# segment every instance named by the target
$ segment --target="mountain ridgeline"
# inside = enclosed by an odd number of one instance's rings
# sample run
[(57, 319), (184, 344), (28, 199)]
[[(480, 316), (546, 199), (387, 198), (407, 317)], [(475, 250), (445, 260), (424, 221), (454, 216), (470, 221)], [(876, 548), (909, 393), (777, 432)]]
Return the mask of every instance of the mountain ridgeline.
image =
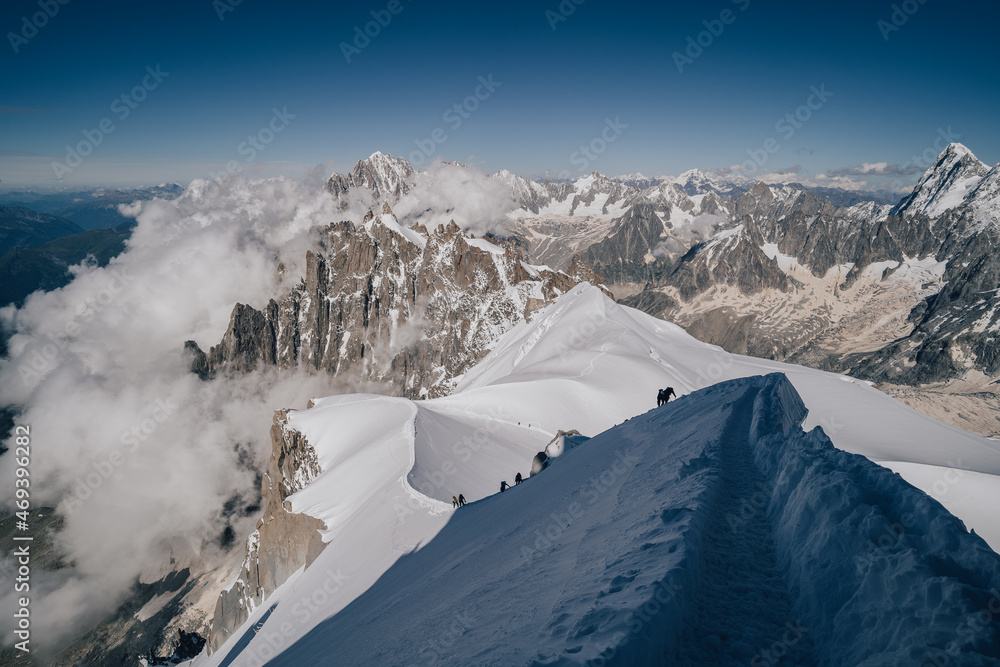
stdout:
[(333, 222), (320, 230), (316, 248), (306, 256), (306, 275), (279, 301), (272, 300), (261, 309), (238, 303), (233, 310), (230, 325), (221, 342), (206, 353), (193, 341), (188, 342), (193, 369), (205, 378), (219, 372), (248, 372), (259, 366), (298, 367), (368, 380), (394, 382), (404, 394), (415, 398), (448, 394), (455, 378), (486, 354), (501, 335), (580, 281), (599, 279), (581, 266), (574, 266), (569, 273), (526, 264), (518, 248), (510, 242), (471, 238), (453, 223), (430, 230), (418, 225), (411, 228), (401, 226), (387, 203), (378, 215), (370, 211), (358, 226), (350, 221)]
[[(595, 172), (571, 182), (536, 182), (503, 170), (488, 177), (490, 185), (515, 203), (493, 235), (478, 239), (463, 229), (467, 220), (426, 227), (402, 202), (420, 189), (420, 173), (404, 160), (379, 153), (359, 162), (349, 174), (333, 174), (325, 188), (345, 212), (363, 201), (379, 203), (359, 220), (332, 220), (314, 229), (302, 276), (275, 267), (286, 291), (268, 303), (234, 304), (228, 329), (219, 341), (185, 343), (192, 370), (204, 379), (269, 367), (327, 373), (352, 380), (390, 383), (394, 392), (413, 399), (449, 396), (504, 335), (520, 325), (542, 327), (535, 315), (581, 282), (591, 282), (623, 303), (685, 327), (695, 337), (730, 351), (851, 373), (866, 379), (918, 384), (981, 372), (991, 379), (1000, 374), (998, 350), (1000, 262), (1000, 175), (959, 144), (949, 145), (908, 196), (893, 204), (843, 193), (835, 197), (800, 186), (724, 179), (692, 171), (677, 179), (611, 178)], [(229, 586), (219, 594), (210, 620), (199, 627), (211, 652), (216, 652), (293, 573), (317, 560), (330, 546), (319, 538), (324, 522), (292, 509), (288, 499), (322, 473), (314, 449), (291, 423), (294, 411), (278, 410), (271, 430), (272, 456), (261, 482), (264, 511)]]
[[(870, 195), (790, 184), (773, 184), (692, 170), (674, 179), (610, 178), (596, 172), (571, 182), (536, 182), (503, 170), (489, 178), (516, 203), (505, 224), (511, 239), (526, 251), (529, 262), (579, 270), (582, 265), (600, 275), (622, 302), (678, 323), (702, 339), (732, 351), (857, 374), (870, 380), (918, 384), (967, 376), (973, 370), (994, 378), (1000, 373), (997, 334), (1000, 329), (1000, 310), (994, 306), (1000, 279), (1000, 170), (980, 162), (965, 145), (950, 143), (907, 196), (889, 205), (884, 192)], [(384, 198), (391, 204), (406, 196), (417, 183), (417, 172), (404, 160), (377, 152), (346, 175), (335, 174), (327, 183), (327, 191), (346, 202), (351, 193)]]

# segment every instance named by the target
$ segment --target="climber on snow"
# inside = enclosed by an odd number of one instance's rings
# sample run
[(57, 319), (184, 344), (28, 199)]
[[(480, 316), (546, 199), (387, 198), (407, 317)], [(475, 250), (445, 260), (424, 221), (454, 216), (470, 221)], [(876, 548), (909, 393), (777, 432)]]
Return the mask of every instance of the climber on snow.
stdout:
[(458, 499), (458, 506), (461, 507), (465, 505), (466, 501), (463, 494), (459, 494)]
[(508, 487), (509, 486), (505, 480), (500, 482), (500, 492), (503, 493)]
[(676, 398), (676, 394), (671, 386), (658, 391), (657, 400), (657, 405), (658, 407), (668, 402), (670, 397), (672, 396)]
[(520, 484), (522, 481), (522, 476), (520, 472), (518, 472), (515, 477), (515, 485)]
[(457, 497), (453, 496), (452, 498), (453, 508), (457, 508), (459, 505), (459, 501)]

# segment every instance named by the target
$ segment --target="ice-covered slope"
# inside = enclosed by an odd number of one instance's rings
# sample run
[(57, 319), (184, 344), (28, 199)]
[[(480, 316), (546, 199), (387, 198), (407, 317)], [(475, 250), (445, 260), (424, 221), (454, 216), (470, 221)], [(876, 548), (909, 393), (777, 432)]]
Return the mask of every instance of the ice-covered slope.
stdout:
[[(805, 428), (821, 425), (837, 447), (882, 461), (939, 500), (996, 547), (1000, 545), (995, 506), (1000, 494), (1000, 450), (997, 443), (936, 423), (851, 378), (727, 353), (696, 341), (677, 327), (613, 303), (586, 284), (573, 289), (540, 314), (506, 334), (494, 351), (463, 378), (455, 395), (426, 401), (367, 396), (332, 397), (288, 418), (315, 448), (323, 474), (290, 498), (291, 509), (324, 519), (329, 544), (309, 569), (287, 582), (250, 619), (268, 618), (255, 635), (247, 625), (201, 666), (224, 664), (234, 646), (247, 658), (269, 658), (306, 636), (282, 664), (314, 664), (320, 652), (342, 664), (397, 664), (403, 646), (419, 661), (421, 653), (481, 649), (476, 633), (498, 631), (515, 651), (518, 639), (556, 652), (581, 647), (561, 664), (575, 664), (610, 646), (646, 647), (639, 639), (624, 642), (602, 629), (628, 623), (641, 604), (658, 594), (657, 581), (674, 586), (661, 604), (682, 655), (697, 657), (678, 618), (701, 614), (706, 627), (725, 622), (708, 608), (685, 607), (700, 595), (702, 550), (724, 559), (723, 544), (701, 546), (702, 533), (726, 541), (734, 538), (705, 524), (750, 512), (744, 549), (760, 542), (758, 481), (765, 486), (771, 520), (787, 531), (776, 543), (773, 565), (746, 575), (776, 600), (760, 629), (749, 628), (739, 655), (747, 659), (768, 646), (755, 643), (783, 624), (784, 609), (806, 609), (819, 620), (831, 609), (797, 602), (789, 591), (807, 583), (814, 563), (794, 554), (807, 545), (834, 581), (850, 574), (865, 599), (849, 609), (882, 631), (895, 617), (870, 592), (879, 582), (897, 590), (892, 603), (943, 618), (927, 636), (935, 647), (960, 608), (973, 613), (977, 602), (946, 582), (937, 610), (919, 606), (917, 598), (932, 564), (968, 552), (952, 572), (977, 571), (976, 590), (990, 582), (988, 549), (954, 525), (937, 505), (879, 469), (823, 446), (823, 437), (799, 435), (793, 386), (809, 410)], [(495, 494), (499, 481), (527, 471), (532, 456), (560, 429), (575, 429), (592, 436), (653, 407), (657, 387), (673, 386), (683, 399), (602, 437), (582, 445), (525, 486), (452, 514), (450, 497), (461, 492), (471, 502)], [(791, 407), (787, 420), (750, 408), (764, 381), (746, 382), (685, 397), (720, 380), (783, 371), (791, 383), (768, 385)], [(777, 431), (789, 432), (788, 461), (769, 461), (769, 447), (756, 446), (757, 467), (748, 467), (748, 449), (720, 455), (722, 444), (744, 437), (747, 448)], [(588, 487), (599, 495), (586, 519), (545, 539), (544, 534)], [(843, 481), (794, 501), (783, 470)], [(741, 485), (741, 503), (719, 510), (711, 493), (720, 478)], [(796, 650), (828, 651), (829, 635), (818, 632)], [(891, 530), (892, 549), (879, 548), (884, 531), (902, 524), (906, 544)], [(483, 655), (464, 653), (454, 664), (481, 664)], [(496, 626), (497, 608), (519, 617)], [(927, 623), (894, 630), (904, 639)], [(617, 465), (613, 483), (603, 484), (601, 474)], [(559, 546), (531, 555), (546, 539)], [(306, 635), (349, 604), (348, 612)], [(512, 661), (526, 663), (535, 658), (521, 651)], [(362, 628), (370, 623), (397, 639)], [(853, 556), (863, 556), (875, 565), (861, 567)], [(792, 505), (801, 512), (794, 517), (780, 514)], [(413, 582), (416, 573), (439, 587)], [(630, 527), (628, 536), (615, 533), (618, 524)]]
[[(996, 548), (1000, 548), (1000, 529), (987, 506), (1000, 495), (1000, 443), (940, 423), (907, 408), (866, 383), (849, 377), (763, 359), (728, 354), (720, 348), (697, 341), (679, 327), (601, 298), (588, 286), (580, 286), (556, 302), (531, 323), (524, 323), (503, 338), (495, 350), (462, 379), (457, 394), (442, 400), (461, 401), (473, 389), (504, 394), (504, 386), (526, 382), (539, 383), (545, 396), (550, 387), (595, 399), (586, 409), (608, 414), (602, 424), (618, 422), (653, 402), (656, 387), (670, 385), (683, 394), (722, 380), (778, 371), (786, 374), (809, 408), (806, 427), (822, 426), (839, 448), (863, 455), (891, 468), (916, 464), (928, 469), (914, 481), (970, 524)], [(576, 426), (557, 418), (553, 424), (544, 415), (555, 398), (525, 406), (536, 422), (551, 430)], [(984, 472), (983, 484), (992, 488), (991, 495), (973, 494), (967, 487)], [(576, 427), (588, 436), (599, 430), (588, 424)], [(962, 479), (961, 485), (949, 480)]]
[[(524, 486), (462, 508), (425, 547), (401, 557), (379, 580), (339, 614), (315, 627), (269, 665), (366, 665), (443, 664), (454, 665), (629, 664), (718, 665), (763, 664), (780, 655), (790, 664), (873, 665), (922, 664), (949, 649), (966, 664), (985, 664), (1000, 651), (988, 630), (966, 623), (965, 614), (989, 607), (989, 588), (1000, 584), (1000, 558), (929, 498), (863, 458), (835, 450), (820, 432), (807, 434), (798, 428), (805, 409), (784, 376), (770, 375), (720, 384), (638, 417), (591, 440)], [(283, 618), (280, 603), (260, 634)], [(305, 591), (319, 582), (307, 572), (298, 588)]]

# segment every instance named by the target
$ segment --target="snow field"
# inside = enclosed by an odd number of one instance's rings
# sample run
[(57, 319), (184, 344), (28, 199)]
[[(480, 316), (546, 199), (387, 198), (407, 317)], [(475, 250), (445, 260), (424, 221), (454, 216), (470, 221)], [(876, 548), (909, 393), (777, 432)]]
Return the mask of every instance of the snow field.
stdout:
[[(312, 664), (334, 645), (337, 664), (600, 664), (627, 664), (669, 654), (676, 663), (706, 658), (781, 665), (781, 655), (858, 656), (877, 649), (896, 660), (904, 637), (923, 660), (970, 632), (965, 615), (989, 609), (988, 581), (993, 554), (932, 499), (907, 485), (897, 476), (846, 450), (894, 467), (959, 515), (987, 540), (1000, 545), (995, 499), (1000, 498), (998, 444), (928, 419), (853, 378), (723, 352), (689, 337), (680, 328), (611, 302), (595, 288), (583, 284), (504, 336), (488, 356), (465, 375), (454, 395), (425, 402), (363, 395), (319, 399), (311, 410), (291, 413), (290, 422), (315, 447), (324, 474), (290, 498), (293, 508), (326, 520), (328, 547), (282, 596), (300, 596), (319, 586), (325, 570), (341, 570), (347, 580), (306, 623), (299, 623), (280, 598), (264, 628), (291, 626), (279, 664)], [(499, 496), (499, 481), (528, 471), (532, 457), (562, 428), (595, 437), (531, 480)], [(670, 385), (682, 397), (664, 408), (621, 422), (654, 406), (655, 390)], [(750, 411), (748, 392), (778, 397)], [(963, 661), (978, 652), (989, 663), (982, 645), (965, 641)], [(821, 425), (839, 451), (816, 434), (805, 435), (800, 429)], [(454, 513), (448, 500), (459, 492), (472, 504)], [(752, 378), (716, 386), (716, 382), (779, 372), (788, 380)], [(941, 478), (957, 478), (947, 494), (933, 494)], [(196, 665), (219, 665), (231, 643), (221, 651)], [(802, 471), (834, 471), (801, 484)], [(838, 553), (850, 560), (852, 569), (830, 562)], [(719, 640), (702, 646), (702, 627)], [(948, 549), (957, 545), (969, 553), (956, 560)], [(878, 496), (870, 487), (874, 484), (896, 495)], [(853, 634), (848, 648), (836, 649), (835, 643)], [(747, 599), (768, 602), (746, 612)], [(839, 635), (834, 631), (843, 618), (852, 621)], [(741, 567), (735, 580), (717, 577)], [(900, 543), (912, 552), (899, 563)], [(914, 511), (897, 510), (904, 497)], [(877, 567), (865, 575), (856, 562)]]

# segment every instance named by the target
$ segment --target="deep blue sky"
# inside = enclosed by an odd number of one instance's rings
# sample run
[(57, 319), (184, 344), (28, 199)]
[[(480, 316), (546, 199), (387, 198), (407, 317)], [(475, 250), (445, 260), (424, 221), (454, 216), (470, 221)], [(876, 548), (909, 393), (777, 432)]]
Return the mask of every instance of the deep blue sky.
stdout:
[[(235, 159), (250, 170), (238, 145), (270, 122), (275, 107), (296, 116), (254, 160), (259, 171), (301, 173), (310, 165), (323, 164), (323, 171), (344, 170), (376, 150), (409, 157), (422, 139), (436, 157), (472, 163), (490, 171), (505, 168), (531, 176), (597, 170), (607, 173), (675, 174), (690, 168), (718, 168), (744, 162), (772, 136), (778, 146), (761, 170), (794, 168), (802, 179), (867, 162), (902, 165), (933, 145), (940, 129), (949, 130), (987, 163), (1000, 162), (1000, 76), (995, 45), (1000, 9), (993, 3), (909, 0), (915, 11), (886, 41), (877, 21), (891, 19), (894, 2), (784, 2), (761, 0), (638, 3), (585, 0), (553, 29), (545, 11), (559, 12), (560, 1), (446, 3), (400, 0), (402, 11), (348, 64), (341, 49), (389, 0), (350, 3), (244, 0), (221, 20), (213, 0), (167, 3), (70, 1), (15, 54), (8, 33), (21, 33), (23, 17), (41, 11), (37, 0), (7, 0), (0, 12), (0, 187), (188, 181)], [(57, 183), (51, 164), (107, 117), (116, 126), (81, 164)], [(726, 8), (736, 17), (681, 74), (672, 57)], [(123, 121), (112, 108), (113, 100), (142, 82), (147, 65), (170, 73)], [(442, 115), (476, 90), (478, 77), (491, 75), (502, 85), (454, 130)], [(812, 85), (834, 93), (789, 139), (774, 123), (807, 101)], [(599, 136), (609, 116), (629, 125), (607, 149), (586, 165), (573, 153)], [(444, 130), (445, 142), (427, 144), (435, 127)]]

